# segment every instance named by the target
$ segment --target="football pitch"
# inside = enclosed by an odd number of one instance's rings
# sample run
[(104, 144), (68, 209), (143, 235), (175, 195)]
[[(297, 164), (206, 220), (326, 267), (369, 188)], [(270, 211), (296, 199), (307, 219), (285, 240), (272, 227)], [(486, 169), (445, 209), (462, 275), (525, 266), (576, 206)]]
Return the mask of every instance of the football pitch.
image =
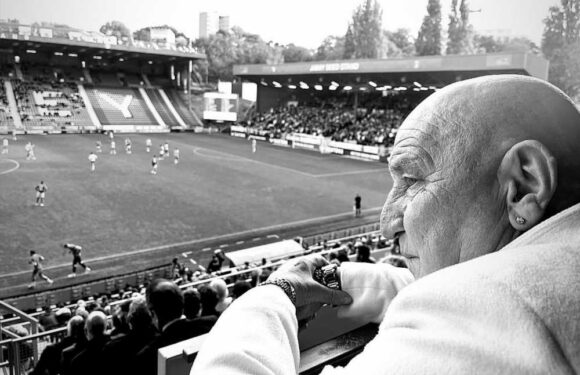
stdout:
[[(381, 206), (392, 183), (385, 164), (361, 161), (303, 150), (295, 150), (258, 142), (257, 153), (252, 153), (250, 142), (229, 136), (186, 133), (115, 135), (118, 155), (110, 155), (109, 138), (104, 135), (88, 134), (66, 135), (23, 135), (16, 142), (10, 141), (9, 153), (0, 155), (0, 276), (29, 270), (28, 251), (33, 249), (46, 257), (45, 268), (70, 263), (70, 255), (64, 253), (63, 243), (70, 242), (83, 246), (83, 259), (100, 258), (153, 247), (235, 233), (277, 225), (351, 212), (355, 194), (362, 195), (363, 209)], [(158, 162), (158, 175), (150, 175), (152, 154), (159, 154), (159, 146), (166, 141), (170, 144), (170, 156)], [(45, 207), (34, 206), (35, 188), (42, 179), (48, 187)], [(88, 156), (99, 139), (103, 142), (103, 152), (98, 155), (95, 172), (90, 172)], [(27, 160), (24, 146), (28, 142), (34, 143), (37, 160)], [(132, 140), (132, 154), (126, 154), (123, 146), (126, 136)], [(180, 148), (180, 160), (176, 166), (173, 160), (173, 148)], [(150, 154), (145, 151), (145, 140), (151, 137), (153, 145)]]

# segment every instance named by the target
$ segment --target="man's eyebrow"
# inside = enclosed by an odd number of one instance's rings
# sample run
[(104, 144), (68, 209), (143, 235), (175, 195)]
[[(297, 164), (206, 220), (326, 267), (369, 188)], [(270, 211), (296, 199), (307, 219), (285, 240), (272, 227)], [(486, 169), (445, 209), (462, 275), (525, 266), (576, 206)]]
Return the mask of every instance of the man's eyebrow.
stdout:
[[(424, 148), (414, 145), (409, 145), (407, 146), (399, 146), (397, 150), (393, 153), (389, 159), (389, 170), (396, 172), (400, 172), (414, 168), (412, 167), (418, 168), (426, 172), (435, 169), (435, 165), (431, 156)], [(407, 152), (407, 149), (411, 149), (413, 152)]]

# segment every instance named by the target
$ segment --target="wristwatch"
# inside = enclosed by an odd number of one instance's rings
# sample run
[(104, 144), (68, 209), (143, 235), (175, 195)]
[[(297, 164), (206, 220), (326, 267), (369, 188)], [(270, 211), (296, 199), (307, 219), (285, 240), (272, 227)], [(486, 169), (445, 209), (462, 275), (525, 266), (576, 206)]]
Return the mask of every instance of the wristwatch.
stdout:
[(338, 265), (334, 264), (331, 264), (315, 269), (313, 276), (314, 280), (332, 289), (341, 290), (340, 279), (338, 275)]

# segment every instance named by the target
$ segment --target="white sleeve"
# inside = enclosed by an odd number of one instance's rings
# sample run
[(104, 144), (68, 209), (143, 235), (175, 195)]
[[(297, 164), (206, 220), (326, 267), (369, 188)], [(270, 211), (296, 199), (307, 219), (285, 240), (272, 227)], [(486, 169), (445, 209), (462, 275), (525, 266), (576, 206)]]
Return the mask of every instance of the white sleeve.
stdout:
[(290, 374), (297, 374), (299, 366), (300, 352), (298, 344), (298, 325), (295, 308), (280, 287), (273, 285), (267, 285), (254, 288), (232, 303), (220, 317), (203, 344), (191, 370), (190, 374), (218, 375), (227, 374), (279, 375)]
[(340, 269), (340, 273), (342, 289), (348, 293), (353, 299), (353, 303), (346, 306), (340, 306), (337, 311), (338, 317), (353, 319), (365, 324), (370, 322), (375, 323), (381, 323), (385, 313), (390, 303), (402, 288), (414, 281), (414, 277), (408, 269), (395, 267), (388, 264), (378, 264), (347, 262), (342, 262)]

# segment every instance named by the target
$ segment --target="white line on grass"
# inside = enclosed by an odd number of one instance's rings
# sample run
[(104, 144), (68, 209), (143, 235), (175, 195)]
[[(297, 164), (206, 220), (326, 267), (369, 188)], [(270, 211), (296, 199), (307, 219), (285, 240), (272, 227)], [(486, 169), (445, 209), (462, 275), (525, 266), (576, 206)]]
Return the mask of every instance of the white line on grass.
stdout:
[(279, 236), (275, 234), (271, 235), (267, 235), (267, 238), (279, 238)]
[[(361, 170), (350, 171), (319, 174), (313, 174), (297, 170), (290, 168), (268, 163), (236, 155), (204, 148), (198, 147), (193, 149), (194, 154), (204, 157), (213, 158), (219, 160), (223, 160), (247, 162), (264, 165), (274, 168), (289, 171), (313, 178), (320, 178), (340, 176), (378, 172), (383, 172), (384, 170), (380, 168)], [(199, 151), (204, 150), (224, 155), (226, 157), (205, 154)]]
[[(211, 241), (219, 239), (222, 239), (227, 236), (238, 236), (251, 235), (260, 231), (278, 231), (290, 226), (301, 225), (324, 220), (346, 216), (352, 216), (352, 211), (342, 213), (307, 219), (253, 229), (227, 234), (222, 234), (199, 239), (164, 245), (137, 250), (124, 252), (119, 255), (110, 255), (87, 259), (86, 262), (96, 262), (115, 258), (126, 257), (165, 249), (173, 247), (184, 246), (194, 246), (201, 242)], [(3, 277), (8, 277), (23, 274), (28, 274), (30, 271), (20, 271), (18, 272), (0, 275)], [(43, 268), (47, 271), (58, 267), (68, 267), (71, 263), (64, 263), (52, 266)], [(380, 209), (382, 206), (362, 210), (363, 214)], [(212, 248), (204, 248), (200, 251), (208, 251)], [(257, 237), (252, 240), (255, 241), (261, 238)], [(377, 215), (377, 221), (379, 219)]]
[(20, 165), (17, 161), (10, 159), (2, 159), (15, 164), (15, 166), (14, 167), (5, 171), (0, 172), (0, 175), (6, 174), (12, 172), (20, 167)]
[[(273, 164), (263, 162), (255, 160), (232, 154), (222, 152), (213, 150), (196, 147), (193, 151), (195, 154), (203, 157), (212, 158), (220, 160), (240, 161), (244, 162), (249, 162), (257, 164), (264, 165), (274, 168), (292, 172), (305, 176), (310, 177), (316, 177), (316, 175), (286, 167), (281, 166)], [(223, 157), (217, 156), (204, 154), (199, 152), (199, 150), (206, 150), (224, 155), (227, 157)]]

